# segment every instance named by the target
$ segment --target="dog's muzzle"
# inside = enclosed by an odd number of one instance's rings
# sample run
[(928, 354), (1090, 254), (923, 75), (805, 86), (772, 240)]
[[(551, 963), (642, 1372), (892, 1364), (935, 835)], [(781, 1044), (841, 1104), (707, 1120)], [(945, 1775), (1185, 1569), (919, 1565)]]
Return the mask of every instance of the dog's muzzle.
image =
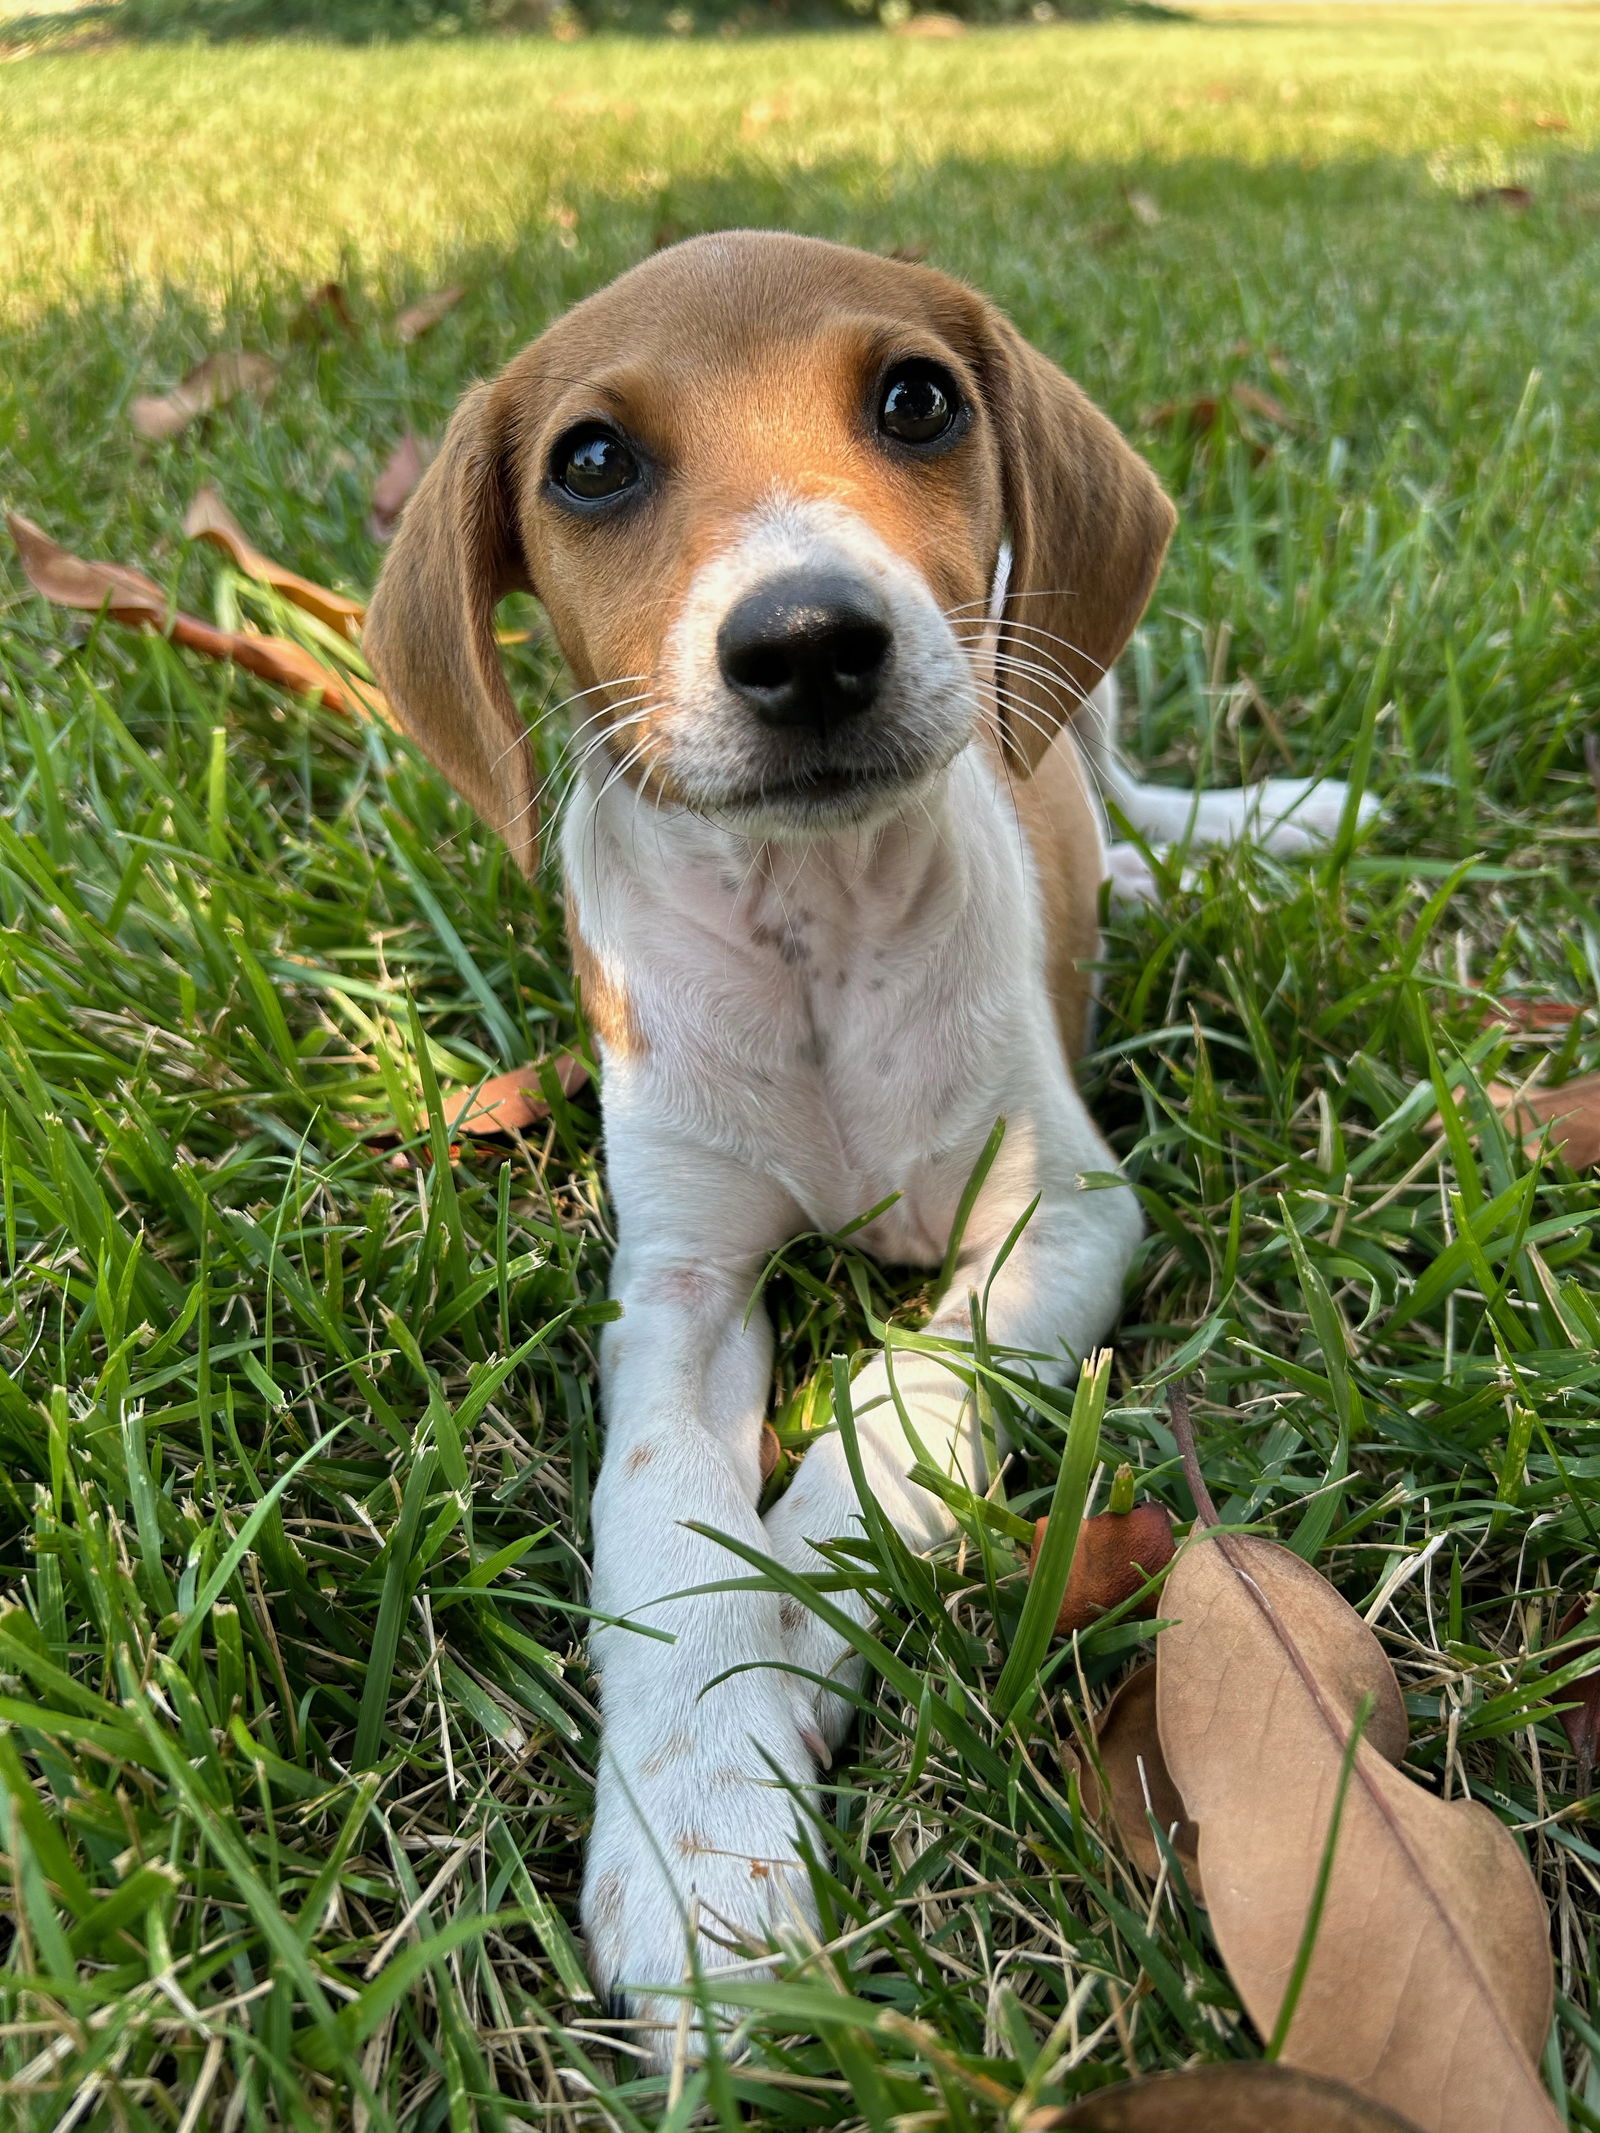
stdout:
[(891, 664), (893, 637), (886, 605), (872, 584), (852, 575), (805, 572), (773, 578), (740, 599), (724, 619), (716, 640), (721, 676), (732, 694), (769, 728), (822, 735), (869, 710), (879, 698)]

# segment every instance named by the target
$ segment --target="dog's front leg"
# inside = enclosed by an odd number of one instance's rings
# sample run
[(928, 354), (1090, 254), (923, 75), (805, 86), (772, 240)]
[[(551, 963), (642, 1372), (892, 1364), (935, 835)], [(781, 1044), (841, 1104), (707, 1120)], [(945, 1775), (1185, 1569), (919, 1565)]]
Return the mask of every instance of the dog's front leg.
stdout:
[[(1042, 1132), (1015, 1119), (1004, 1150), (972, 1213), (954, 1276), (926, 1330), (962, 1347), (972, 1336), (971, 1296), (987, 1297), (983, 1323), (989, 1345), (1054, 1359), (1010, 1367), (1061, 1383), (1116, 1321), (1125, 1274), (1142, 1228), (1132, 1192), (1124, 1188), (1082, 1190), (1077, 1181), (1083, 1171), (1110, 1172), (1114, 1163), (1073, 1089), (1063, 1115)], [(976, 1490), (986, 1486), (981, 1423), (967, 1385), (954, 1367), (935, 1355), (904, 1349), (875, 1355), (852, 1381), (851, 1400), (867, 1490), (903, 1538), (921, 1552), (952, 1536), (956, 1522), (943, 1500), (909, 1479), (919, 1456)], [(812, 1572), (828, 1567), (812, 1544), (861, 1531), (863, 1520), (843, 1441), (834, 1428), (809, 1451), (793, 1484), (765, 1519), (768, 1551), (787, 1566)], [(781, 1609), (791, 1660), (811, 1674), (854, 1683), (861, 1670), (845, 1640), (794, 1601)], [(829, 1744), (837, 1740), (849, 1722), (850, 1706), (843, 1697), (814, 1689), (813, 1723)], [(833, 1601), (864, 1623), (870, 1612), (861, 1596), (841, 1591)], [(1008, 1254), (1002, 1251), (1034, 1201), (1034, 1211)], [(1048, 1163), (1035, 1159), (1041, 1144), (1052, 1150)]]
[(691, 1521), (766, 1546), (758, 1513), (760, 1437), (772, 1360), (770, 1326), (749, 1304), (766, 1253), (794, 1223), (788, 1203), (761, 1179), (709, 1151), (639, 1141), (622, 1130), (608, 1134), (609, 1166), (622, 1236), (612, 1286), (624, 1309), (601, 1346), (606, 1451), (593, 1502), (594, 1608), (623, 1626), (596, 1626), (590, 1650), (600, 1674), (604, 1735), (582, 1905), (596, 1983), (660, 2027), (645, 2038), (657, 2060), (670, 2054), (683, 2003), (648, 1991), (685, 1980), (690, 1948), (705, 1969), (742, 1961), (810, 1909), (809, 1883), (796, 1858), (797, 1805), (783, 1785), (810, 1786), (817, 1757), (804, 1732), (814, 1721), (802, 1685), (772, 1665), (784, 1656), (776, 1598), (747, 1592), (685, 1594), (743, 1571), (735, 1556), (689, 1528)]

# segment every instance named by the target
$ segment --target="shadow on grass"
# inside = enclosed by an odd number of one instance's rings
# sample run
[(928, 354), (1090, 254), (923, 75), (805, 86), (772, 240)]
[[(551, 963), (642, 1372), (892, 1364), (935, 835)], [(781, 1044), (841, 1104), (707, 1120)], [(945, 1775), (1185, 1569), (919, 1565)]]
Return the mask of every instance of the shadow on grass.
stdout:
[[(885, 20), (897, 26), (910, 12), (905, 0), (888, 0), (889, 15), (881, 20), (873, 0), (768, 0), (699, 0), (691, 7), (665, 0), (331, 0), (106, 0), (104, 4), (22, 15), (0, 30), (0, 48), (122, 42), (311, 40), (356, 45), (471, 35), (549, 35), (568, 40), (591, 30), (671, 37), (791, 37), (806, 30), (880, 32)], [(1041, 22), (1191, 21), (1184, 10), (1154, 0), (1041, 0), (1048, 12), (1036, 13), (1037, 0), (963, 0), (941, 19), (963, 18), (982, 27)]]

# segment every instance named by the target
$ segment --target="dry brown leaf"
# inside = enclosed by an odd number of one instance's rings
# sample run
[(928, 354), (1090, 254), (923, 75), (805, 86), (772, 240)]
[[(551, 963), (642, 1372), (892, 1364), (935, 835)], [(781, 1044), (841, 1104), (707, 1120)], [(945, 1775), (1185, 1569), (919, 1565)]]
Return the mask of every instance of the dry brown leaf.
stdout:
[[(1315, 1943), (1282, 2051), (1283, 2063), (1342, 2080), (1431, 2133), (1555, 2133), (1560, 2123), (1537, 2073), (1554, 2005), (1547, 1913), (1518, 1844), (1485, 1806), (1441, 1801), (1394, 1767), (1406, 1741), (1406, 1714), (1391, 1667), (1371, 1631), (1325, 1580), (1290, 1550), (1254, 1537), (1231, 1535), (1192, 1541), (1169, 1572), (1161, 1607), (1173, 1620), (1158, 1641), (1158, 1724), (1168, 1770), (1199, 1833), (1197, 1847), (1214, 1937), (1243, 2004), (1263, 2037), (1272, 2035), (1312, 1904), (1345, 1752), (1362, 1700), (1373, 1698), (1372, 1716), (1356, 1750)], [(1196, 1466), (1191, 1475), (1202, 1517), (1215, 1522)]]
[(1587, 1011), (1586, 1004), (1509, 993), (1486, 1006), (1481, 1019), (1484, 1027), (1503, 1027), (1532, 1034), (1547, 1034), (1566, 1030)]
[[(1579, 1767), (1579, 1793), (1588, 1792), (1594, 1766), (1600, 1751), (1600, 1670), (1596, 1670), (1554, 1692), (1551, 1700), (1567, 1706), (1559, 1714)], [(1567, 1610), (1557, 1628), (1558, 1641), (1566, 1638), (1578, 1628), (1593, 1605), (1592, 1599), (1583, 1597)], [(1563, 1656), (1563, 1663), (1590, 1648), (1582, 1642)], [(1600, 1639), (1594, 1639), (1593, 1646), (1600, 1650)]]
[[(1148, 427), (1175, 429), (1196, 436), (1202, 436), (1213, 428), (1226, 408), (1231, 407), (1237, 416), (1260, 418), (1279, 428), (1298, 429), (1304, 425), (1278, 397), (1245, 382), (1237, 382), (1222, 392), (1166, 402), (1145, 411), (1140, 419)], [(1248, 423), (1240, 424), (1249, 438)]]
[(1209, 2065), (1144, 2077), (1098, 2091), (1070, 2107), (1037, 2112), (1023, 2122), (1023, 2133), (1178, 2133), (1417, 2133), (1409, 2122), (1336, 2081), (1319, 2078), (1276, 2063), (1244, 2061)]
[(1530, 189), (1519, 185), (1499, 185), (1478, 189), (1468, 196), (1466, 204), (1475, 208), (1501, 206), (1513, 212), (1524, 212), (1533, 205), (1534, 196)]
[(1166, 1833), (1196, 1900), (1204, 1902), (1203, 1885), (1196, 1848), (1196, 1832), (1167, 1769), (1157, 1726), (1157, 1665), (1148, 1661), (1124, 1681), (1096, 1722), (1096, 1747), (1106, 1785), (1090, 1760), (1082, 1763), (1080, 1785), (1085, 1811), (1098, 1826), (1108, 1815), (1129, 1858), (1153, 1880), (1163, 1861), (1151, 1824), (1151, 1815)]
[(760, 1478), (763, 1486), (770, 1481), (777, 1468), (781, 1455), (781, 1444), (776, 1432), (769, 1422), (763, 1422), (761, 1431), (759, 1459), (760, 1463)]
[(27, 577), (35, 589), (54, 604), (106, 614), (114, 621), (153, 630), (209, 657), (230, 661), (299, 696), (310, 696), (331, 710), (352, 714), (366, 711), (385, 718), (388, 708), (376, 690), (360, 692), (291, 641), (258, 633), (226, 631), (171, 608), (163, 588), (141, 574), (120, 566), (89, 561), (71, 554), (20, 514), (9, 513), (6, 519)]
[(420, 481), (432, 449), (409, 430), (402, 437), (374, 484), (367, 526), (372, 538), (381, 545), (392, 539), (404, 507)]
[[(1081, 1525), (1055, 1630), (1057, 1636), (1070, 1637), (1131, 1597), (1172, 1560), (1174, 1548), (1172, 1521), (1164, 1506), (1147, 1500), (1125, 1513), (1107, 1512), (1085, 1519)], [(1049, 1520), (1037, 1519), (1029, 1560), (1030, 1577), (1036, 1566)], [(1148, 1615), (1156, 1611), (1156, 1594), (1151, 1592), (1134, 1612)]]
[(205, 358), (173, 390), (163, 395), (140, 396), (131, 403), (130, 416), (135, 432), (146, 441), (163, 442), (176, 436), (193, 421), (245, 391), (261, 399), (270, 391), (277, 375), (277, 364), (261, 354), (224, 351)]
[(299, 608), (314, 615), (351, 641), (358, 641), (365, 612), (364, 605), (304, 577), (271, 560), (253, 546), (213, 484), (205, 484), (197, 493), (184, 520), (183, 531), (189, 539), (203, 539), (223, 549), (244, 574), (272, 587)]
[(304, 340), (320, 338), (335, 327), (352, 339), (358, 338), (359, 330), (352, 314), (342, 284), (329, 281), (307, 292), (301, 305), (291, 320), (289, 330), (291, 338)]
[(403, 344), (410, 344), (428, 332), (461, 301), (466, 292), (464, 285), (452, 285), (430, 293), (403, 309), (395, 316), (394, 325), (397, 336)]
[(472, 1137), (510, 1135), (548, 1118), (550, 1105), (541, 1090), (544, 1067), (552, 1064), (561, 1090), (570, 1097), (589, 1081), (589, 1070), (577, 1054), (567, 1051), (550, 1060), (521, 1066), (484, 1081), (480, 1086), (446, 1102), (444, 1118), (447, 1135), (465, 1134)]
[(1296, 428), (1300, 426), (1298, 420), (1283, 402), (1271, 393), (1241, 381), (1229, 387), (1229, 398), (1243, 412), (1257, 415), (1279, 427)]
[(1600, 1072), (1571, 1079), (1557, 1088), (1538, 1088), (1520, 1091), (1508, 1084), (1495, 1081), (1486, 1092), (1513, 1130), (1522, 1134), (1527, 1152), (1536, 1152), (1548, 1131), (1550, 1144), (1574, 1170), (1600, 1164)]

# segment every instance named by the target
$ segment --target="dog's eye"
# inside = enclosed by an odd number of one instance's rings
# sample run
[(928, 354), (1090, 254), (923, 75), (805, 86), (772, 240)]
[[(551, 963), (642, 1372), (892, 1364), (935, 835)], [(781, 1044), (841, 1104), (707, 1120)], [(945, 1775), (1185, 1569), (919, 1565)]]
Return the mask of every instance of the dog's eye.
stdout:
[(627, 445), (613, 432), (593, 423), (572, 430), (558, 441), (551, 458), (551, 475), (556, 484), (570, 495), (585, 502), (608, 500), (634, 486), (640, 478), (639, 463)]
[(963, 409), (959, 390), (949, 373), (931, 361), (909, 361), (896, 367), (885, 381), (879, 405), (879, 428), (900, 443), (916, 446), (940, 441), (950, 433)]

